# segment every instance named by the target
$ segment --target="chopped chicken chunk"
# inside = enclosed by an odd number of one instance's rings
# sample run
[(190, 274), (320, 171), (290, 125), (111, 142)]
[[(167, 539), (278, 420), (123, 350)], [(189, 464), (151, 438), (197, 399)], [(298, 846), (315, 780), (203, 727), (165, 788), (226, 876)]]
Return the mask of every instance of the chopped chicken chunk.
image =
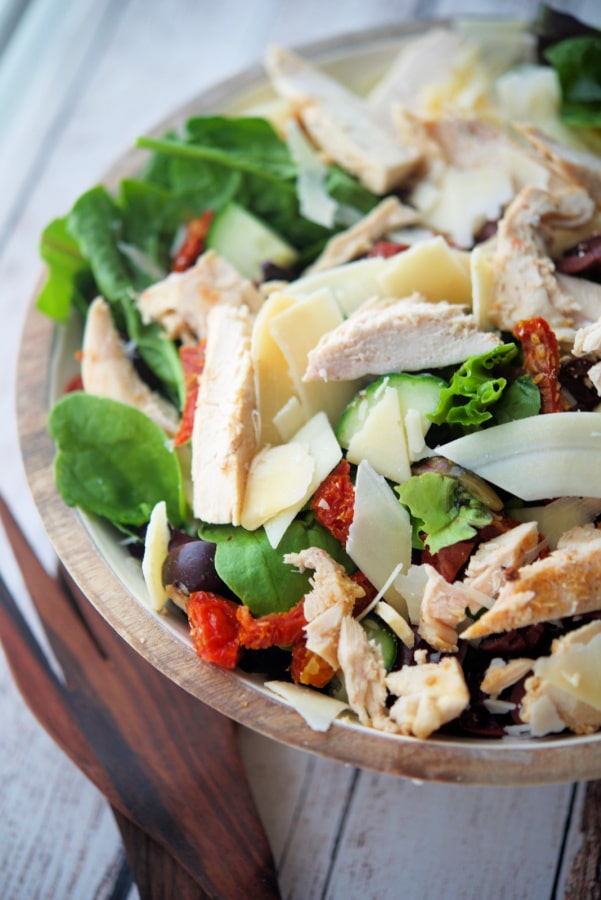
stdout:
[(88, 393), (109, 398), (137, 408), (158, 424), (170, 436), (175, 436), (179, 426), (179, 414), (175, 407), (158, 394), (150, 389), (137, 373), (132, 363), (127, 356), (125, 348), (114, 325), (109, 305), (101, 296), (92, 302), (87, 315), (83, 342), (82, 365), (81, 371), (84, 390)]
[(385, 728), (386, 674), (381, 651), (375, 644), (369, 641), (365, 631), (357, 620), (349, 616), (344, 618), (341, 624), (338, 657), (344, 680), (350, 706), (358, 716), (362, 724)]
[(601, 319), (596, 321), (579, 329), (576, 333), (572, 350), (573, 354), (578, 357), (593, 354), (601, 357)]
[(554, 226), (576, 227), (589, 220), (593, 212), (593, 204), (584, 190), (576, 188), (553, 194), (536, 188), (526, 187), (516, 197), (499, 223), (494, 261), (495, 297), (489, 308), (489, 319), (501, 330), (511, 331), (519, 320), (543, 316), (553, 328), (570, 328), (582, 323), (581, 307), (555, 277), (553, 263), (548, 254), (549, 235)]
[(395, 197), (387, 197), (357, 223), (329, 240), (324, 250), (305, 274), (322, 271), (355, 259), (370, 250), (377, 240), (394, 229), (416, 224), (419, 220), (419, 215), (413, 208), (404, 205)]
[(175, 272), (143, 291), (138, 300), (138, 306), (145, 322), (158, 321), (169, 337), (189, 343), (195, 343), (206, 337), (208, 312), (219, 303), (234, 306), (246, 305), (253, 313), (259, 310), (264, 298), (249, 280), (240, 275), (232, 265), (212, 250), (207, 250), (197, 261), (195, 265), (183, 272)]
[(272, 47), (265, 58), (266, 69), (276, 92), (292, 102), (303, 125), (315, 143), (328, 157), (353, 174), (374, 193), (385, 194), (400, 184), (415, 167), (420, 158), (412, 148), (403, 148), (386, 129), (379, 124), (371, 114), (365, 101), (295, 54), (278, 47)]
[(532, 659), (520, 658), (505, 660), (493, 660), (489, 666), (480, 685), (482, 691), (494, 697), (496, 697), (509, 687), (513, 686), (531, 670), (534, 662)]
[(579, 150), (562, 145), (535, 128), (528, 126), (519, 126), (518, 130), (535, 148), (540, 154), (550, 162), (558, 176), (564, 183), (575, 182), (584, 187), (597, 206), (601, 206), (601, 161), (598, 156), (585, 150)]
[(521, 716), (531, 727), (532, 733), (536, 736), (562, 731), (567, 727), (577, 734), (588, 734), (597, 731), (601, 725), (601, 692), (599, 686), (601, 631), (601, 621), (596, 620), (553, 641), (550, 657), (540, 657), (533, 665), (534, 675), (526, 681), (526, 692), (522, 701)]
[(247, 307), (216, 306), (209, 314), (205, 366), (200, 382), (192, 436), (192, 461), (193, 507), (195, 516), (207, 522), (240, 524), (240, 520), (248, 471), (257, 447), (255, 422), (256, 412), (254, 381), (251, 352), (251, 317)]
[(466, 609), (473, 613), (477, 612), (484, 606), (488, 608), (491, 604), (492, 600), (460, 582), (448, 583), (431, 565), (424, 565), (428, 577), (420, 607), (420, 618), (418, 630), (420, 636), (436, 649), (445, 652), (457, 652), (457, 628), (466, 618)]
[(589, 612), (601, 609), (601, 531), (593, 526), (579, 526), (570, 530), (559, 543), (557, 549), (545, 557), (518, 569), (513, 580), (507, 582), (501, 590), (493, 607), (460, 636), (469, 639), (507, 631), (535, 623)]
[(470, 355), (483, 353), (500, 344), (500, 338), (493, 334), (479, 331), (473, 316), (465, 313), (458, 305), (445, 302), (428, 302), (417, 293), (410, 297), (399, 299), (378, 299), (365, 303), (343, 323), (325, 335), (308, 355), (308, 367), (304, 377), (305, 381), (339, 381), (350, 380), (367, 375), (375, 375), (401, 371), (419, 371), (462, 362)]
[(410, 735), (425, 739), (445, 724), (458, 716), (469, 705), (469, 693), (460, 664), (455, 657), (445, 657), (438, 662), (414, 666), (405, 666), (398, 671), (390, 673), (386, 678), (386, 685), (392, 694), (398, 697), (389, 711), (390, 718), (396, 725), (401, 734)]
[(513, 576), (518, 568), (530, 561), (540, 542), (536, 522), (526, 522), (507, 531), (488, 541), (481, 543), (469, 561), (464, 580), (464, 584), (495, 598), (505, 582)]
[(296, 553), (289, 553), (284, 556), (284, 562), (296, 566), (302, 571), (308, 568), (314, 569), (315, 574), (311, 580), (312, 591), (306, 595), (304, 602), (304, 611), (307, 624), (305, 630), (307, 648), (325, 660), (335, 670), (339, 668), (338, 649), (341, 628), (344, 618), (352, 616), (355, 600), (364, 595), (364, 590), (346, 574), (346, 570), (324, 550), (316, 547), (311, 547)]

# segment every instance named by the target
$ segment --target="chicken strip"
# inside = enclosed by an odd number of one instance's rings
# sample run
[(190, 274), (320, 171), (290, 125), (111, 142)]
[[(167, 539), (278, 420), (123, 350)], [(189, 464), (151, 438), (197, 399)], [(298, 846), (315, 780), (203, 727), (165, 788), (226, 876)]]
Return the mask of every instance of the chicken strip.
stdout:
[(143, 291), (138, 300), (138, 306), (144, 322), (158, 321), (171, 339), (180, 339), (185, 343), (196, 343), (200, 340), (206, 338), (208, 314), (214, 306), (224, 304), (235, 306), (245, 305), (253, 312), (257, 312), (263, 301), (263, 297), (250, 281), (239, 274), (233, 266), (213, 250), (207, 250), (197, 261), (195, 265), (183, 272), (175, 272)]
[(450, 585), (431, 565), (424, 566), (428, 577), (420, 607), (418, 633), (431, 647), (443, 652), (456, 652), (458, 648), (457, 639), (457, 629), (466, 618), (466, 609), (475, 614), (484, 607), (489, 608), (493, 600), (459, 581)]
[(489, 351), (500, 343), (500, 338), (493, 334), (479, 331), (473, 316), (465, 313), (458, 305), (445, 302), (429, 302), (417, 293), (409, 297), (398, 299), (378, 299), (365, 303), (338, 327), (327, 333), (309, 353), (304, 381), (345, 381), (365, 376), (404, 371), (419, 371), (463, 362), (468, 356)]
[(403, 204), (395, 197), (390, 196), (383, 200), (356, 224), (336, 235), (328, 241), (323, 251), (314, 263), (306, 270), (305, 274), (310, 274), (332, 268), (357, 258), (369, 251), (378, 240), (393, 229), (416, 224), (419, 220), (419, 215), (416, 210)]
[(601, 530), (591, 525), (574, 527), (559, 540), (557, 549), (547, 556), (517, 570), (513, 579), (505, 584), (492, 608), (462, 633), (461, 638), (470, 639), (508, 631), (539, 622), (595, 611), (601, 609)]
[(465, 585), (487, 594), (495, 598), (502, 587), (526, 561), (530, 561), (540, 542), (536, 522), (526, 522), (508, 530), (488, 541), (481, 543), (469, 561), (464, 580)]
[(341, 624), (338, 656), (350, 706), (357, 715), (362, 724), (379, 728), (386, 728), (386, 672), (380, 648), (369, 641), (365, 631), (357, 620), (351, 617), (345, 617)]
[(365, 101), (294, 53), (278, 47), (271, 47), (266, 57), (265, 65), (272, 84), (277, 93), (291, 102), (304, 127), (314, 142), (328, 157), (353, 174), (374, 193), (382, 195), (399, 186), (418, 163), (419, 157), (414, 148), (403, 148), (388, 131), (372, 117)]
[(553, 227), (578, 227), (590, 219), (594, 210), (593, 202), (581, 187), (556, 193), (526, 186), (516, 197), (499, 223), (494, 260), (495, 295), (488, 311), (491, 322), (500, 329), (511, 332), (518, 321), (535, 317), (544, 317), (553, 328), (572, 328), (582, 323), (582, 311), (579, 305), (556, 278), (554, 265), (548, 253), (548, 244)]
[(98, 297), (92, 302), (87, 315), (83, 341), (81, 372), (84, 390), (88, 393), (113, 399), (138, 409), (158, 424), (171, 438), (177, 433), (179, 425), (179, 413), (171, 403), (149, 388), (137, 373), (127, 354), (113, 321), (109, 305), (102, 297)]
[(400, 670), (390, 673), (386, 678), (386, 684), (391, 693), (398, 697), (388, 712), (399, 733), (425, 739), (446, 723), (457, 717), (469, 704), (469, 693), (460, 664), (455, 657), (445, 657), (438, 662), (414, 666), (405, 666)]
[(252, 322), (248, 307), (222, 305), (214, 308), (208, 315), (205, 367), (200, 380), (192, 434), (192, 462), (193, 508), (195, 516), (207, 522), (239, 525), (249, 468), (258, 447), (256, 432), (256, 404), (251, 351)]

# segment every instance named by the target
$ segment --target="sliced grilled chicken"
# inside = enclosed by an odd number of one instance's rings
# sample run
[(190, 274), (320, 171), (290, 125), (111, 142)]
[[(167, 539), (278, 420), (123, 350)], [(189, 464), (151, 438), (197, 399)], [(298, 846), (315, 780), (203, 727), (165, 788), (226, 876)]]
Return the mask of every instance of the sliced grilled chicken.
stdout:
[(207, 338), (205, 366), (200, 381), (192, 435), (192, 463), (193, 507), (195, 516), (207, 522), (239, 525), (249, 468), (257, 448), (256, 425), (256, 404), (251, 351), (252, 320), (248, 308), (243, 306), (218, 305), (210, 311), (207, 321)]
[(461, 638), (470, 639), (508, 631), (536, 623), (594, 611), (601, 609), (601, 531), (592, 525), (573, 528), (560, 539), (557, 549), (545, 557), (518, 569), (514, 577), (503, 586), (493, 607), (461, 634)]
[(303, 380), (343, 381), (373, 375), (402, 371), (419, 371), (463, 362), (468, 356), (485, 352), (500, 344), (500, 338), (493, 334), (479, 331), (473, 316), (465, 313), (458, 305), (444, 302), (430, 303), (416, 293), (409, 297), (400, 299), (377, 299), (364, 304), (338, 327), (325, 335), (308, 355), (308, 366)]
[(208, 314), (214, 306), (224, 304), (235, 306), (245, 305), (253, 312), (258, 311), (264, 299), (249, 280), (240, 275), (232, 265), (212, 250), (208, 250), (198, 260), (195, 265), (183, 272), (175, 272), (143, 291), (138, 300), (138, 306), (145, 322), (158, 321), (170, 337), (188, 343), (195, 343), (206, 337)]
[(97, 297), (89, 308), (83, 340), (82, 365), (81, 370), (84, 389), (88, 393), (110, 398), (137, 408), (158, 424), (171, 437), (176, 434), (179, 426), (179, 414), (175, 407), (158, 394), (150, 389), (137, 373), (127, 354), (113, 321), (109, 305), (102, 297)]
[(377, 194), (385, 194), (401, 184), (417, 165), (419, 157), (414, 148), (403, 148), (393, 136), (373, 118), (364, 100), (294, 53), (275, 46), (267, 52), (265, 65), (272, 84), (277, 93), (291, 102), (304, 127), (316, 145), (332, 160), (355, 175), (364, 185)]
[(395, 197), (388, 197), (383, 200), (356, 224), (339, 233), (329, 240), (321, 254), (308, 270), (306, 274), (325, 270), (355, 259), (368, 252), (379, 239), (394, 229), (417, 224), (419, 220), (419, 214), (411, 207), (404, 205)]

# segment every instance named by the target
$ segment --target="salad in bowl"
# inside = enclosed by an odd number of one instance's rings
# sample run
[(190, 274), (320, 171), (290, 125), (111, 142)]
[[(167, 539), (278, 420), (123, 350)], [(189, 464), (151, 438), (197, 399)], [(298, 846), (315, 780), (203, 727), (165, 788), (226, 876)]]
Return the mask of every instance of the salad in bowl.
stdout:
[(443, 735), (491, 737), (591, 734), (601, 728), (601, 173), (595, 104), (581, 88), (600, 37), (569, 17), (546, 16), (562, 33), (512, 23), (439, 25), (402, 42), (390, 65), (360, 94), (299, 54), (273, 46), (264, 60), (273, 98), (243, 115), (193, 116), (179, 129), (138, 141), (148, 155), (144, 169), (113, 192), (99, 185), (80, 197), (66, 216), (49, 224), (41, 243), (49, 272), (37, 306), (56, 321), (83, 320), (79, 369), (49, 413), (56, 484), (65, 502), (109, 523), (143, 568), (146, 604), (154, 613), (184, 618), (198, 656), (217, 667), (255, 672), (319, 729), (344, 715), (373, 730), (422, 739)]

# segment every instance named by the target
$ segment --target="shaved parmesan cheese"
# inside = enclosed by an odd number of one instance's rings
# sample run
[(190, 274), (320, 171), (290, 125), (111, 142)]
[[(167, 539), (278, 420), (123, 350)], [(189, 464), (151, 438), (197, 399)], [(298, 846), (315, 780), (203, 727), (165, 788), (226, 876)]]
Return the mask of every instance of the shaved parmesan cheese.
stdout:
[(359, 464), (364, 458), (376, 472), (395, 482), (400, 483), (408, 480), (411, 474), (406, 435), (399, 400), (398, 392), (394, 387), (385, 386), (377, 401), (368, 412), (363, 425), (351, 437), (347, 451), (347, 458), (351, 463)]
[(350, 709), (348, 704), (300, 685), (277, 681), (265, 682), (265, 686), (296, 710), (313, 730), (321, 732), (327, 731), (336, 718), (344, 711)]
[(433, 192), (428, 182), (418, 185), (411, 198), (411, 202), (422, 214), (424, 221), (431, 227), (448, 236), (459, 247), (470, 248), (473, 244), (475, 235), (487, 221), (497, 221), (505, 205), (513, 199), (514, 189), (510, 174), (499, 166), (460, 169), (449, 166), (440, 177)]
[(601, 412), (577, 412), (540, 415), (513, 421), (470, 434), (437, 448), (438, 453), (524, 500), (582, 496), (601, 497), (601, 479), (590, 478), (598, 465), (601, 452)]
[(283, 442), (288, 442), (303, 425), (305, 421), (305, 418), (299, 398), (293, 395), (286, 403), (273, 417), (273, 422)]
[(349, 315), (367, 300), (377, 296), (382, 296), (382, 290), (377, 279), (379, 274), (385, 269), (387, 261), (383, 258), (375, 257), (352, 262), (309, 275), (290, 283), (286, 289), (287, 294), (292, 296), (309, 295), (324, 288), (330, 290), (341, 312), (345, 316)]
[(487, 241), (474, 247), (470, 254), (470, 270), (472, 294), (472, 311), (474, 315), (479, 329), (483, 331), (491, 330), (492, 326), (489, 315), (489, 309), (494, 296), (494, 241)]
[(407, 297), (417, 292), (430, 302), (444, 301), (471, 306), (470, 253), (451, 248), (443, 237), (439, 235), (429, 240), (420, 241), (408, 249), (388, 259), (384, 269), (378, 278), (381, 295), (399, 298)]
[(533, 665), (534, 674), (597, 710), (601, 710), (601, 621), (597, 620), (556, 640), (552, 648), (552, 656), (539, 658)]
[[(363, 459), (358, 466), (355, 488), (355, 499), (353, 520), (349, 530), (346, 551), (360, 569), (378, 590), (383, 590), (391, 574), (401, 563), (404, 571), (408, 571), (411, 561), (411, 526), (408, 513), (402, 506), (384, 478), (376, 473), (367, 461)], [(406, 614), (406, 606), (403, 598), (393, 582), (384, 592), (385, 599), (401, 614)]]
[(342, 457), (342, 451), (327, 417), (323, 411), (315, 415), (307, 424), (302, 427), (292, 439), (292, 442), (303, 444), (313, 458), (315, 466), (313, 476), (302, 498), (297, 502), (283, 510), (265, 523), (265, 531), (272, 547), (277, 547), (286, 530), (294, 518), (321, 483), (338, 463)]
[(255, 389), (261, 429), (260, 444), (278, 444), (282, 440), (279, 432), (274, 423), (274, 418), (295, 393), (295, 385), (290, 373), (287, 361), (282, 351), (274, 339), (270, 329), (272, 319), (292, 305), (296, 299), (277, 291), (267, 299), (261, 308), (254, 323), (251, 346), (251, 351), (255, 382)]
[(336, 422), (358, 389), (358, 382), (305, 382), (303, 378), (308, 364), (308, 354), (317, 344), (322, 336), (343, 322), (342, 316), (331, 292), (325, 288), (307, 297), (300, 298), (270, 320), (271, 334), (287, 363), (289, 372), (293, 380), (295, 392), (299, 397), (307, 420), (319, 410), (324, 410), (331, 422)]
[(142, 595), (147, 602), (148, 608), (155, 612), (162, 610), (168, 599), (162, 580), (162, 569), (164, 561), (167, 555), (170, 536), (165, 501), (159, 501), (152, 510), (145, 537), (144, 554), (142, 562), (142, 571), (147, 590), (147, 598)]
[(395, 587), (405, 600), (410, 623), (414, 625), (418, 625), (420, 620), (420, 608), (426, 584), (428, 580), (427, 571), (425, 566), (412, 564), (406, 572), (402, 572), (395, 578)]
[(286, 125), (286, 135), (288, 147), (293, 160), (298, 167), (297, 184), (297, 190), (301, 214), (306, 218), (327, 228), (333, 228), (335, 221), (338, 204), (327, 192), (325, 185), (328, 169), (305, 136), (296, 119), (290, 119)]
[(374, 611), (380, 618), (384, 620), (409, 649), (413, 648), (415, 641), (414, 633), (406, 620), (394, 608), (384, 601), (379, 601), (376, 605)]
[(315, 461), (307, 447), (298, 443), (289, 443), (273, 447), (265, 448), (254, 457), (249, 472), (241, 517), (241, 526), (250, 531), (255, 530), (281, 511), (303, 500), (312, 481), (315, 469)]

